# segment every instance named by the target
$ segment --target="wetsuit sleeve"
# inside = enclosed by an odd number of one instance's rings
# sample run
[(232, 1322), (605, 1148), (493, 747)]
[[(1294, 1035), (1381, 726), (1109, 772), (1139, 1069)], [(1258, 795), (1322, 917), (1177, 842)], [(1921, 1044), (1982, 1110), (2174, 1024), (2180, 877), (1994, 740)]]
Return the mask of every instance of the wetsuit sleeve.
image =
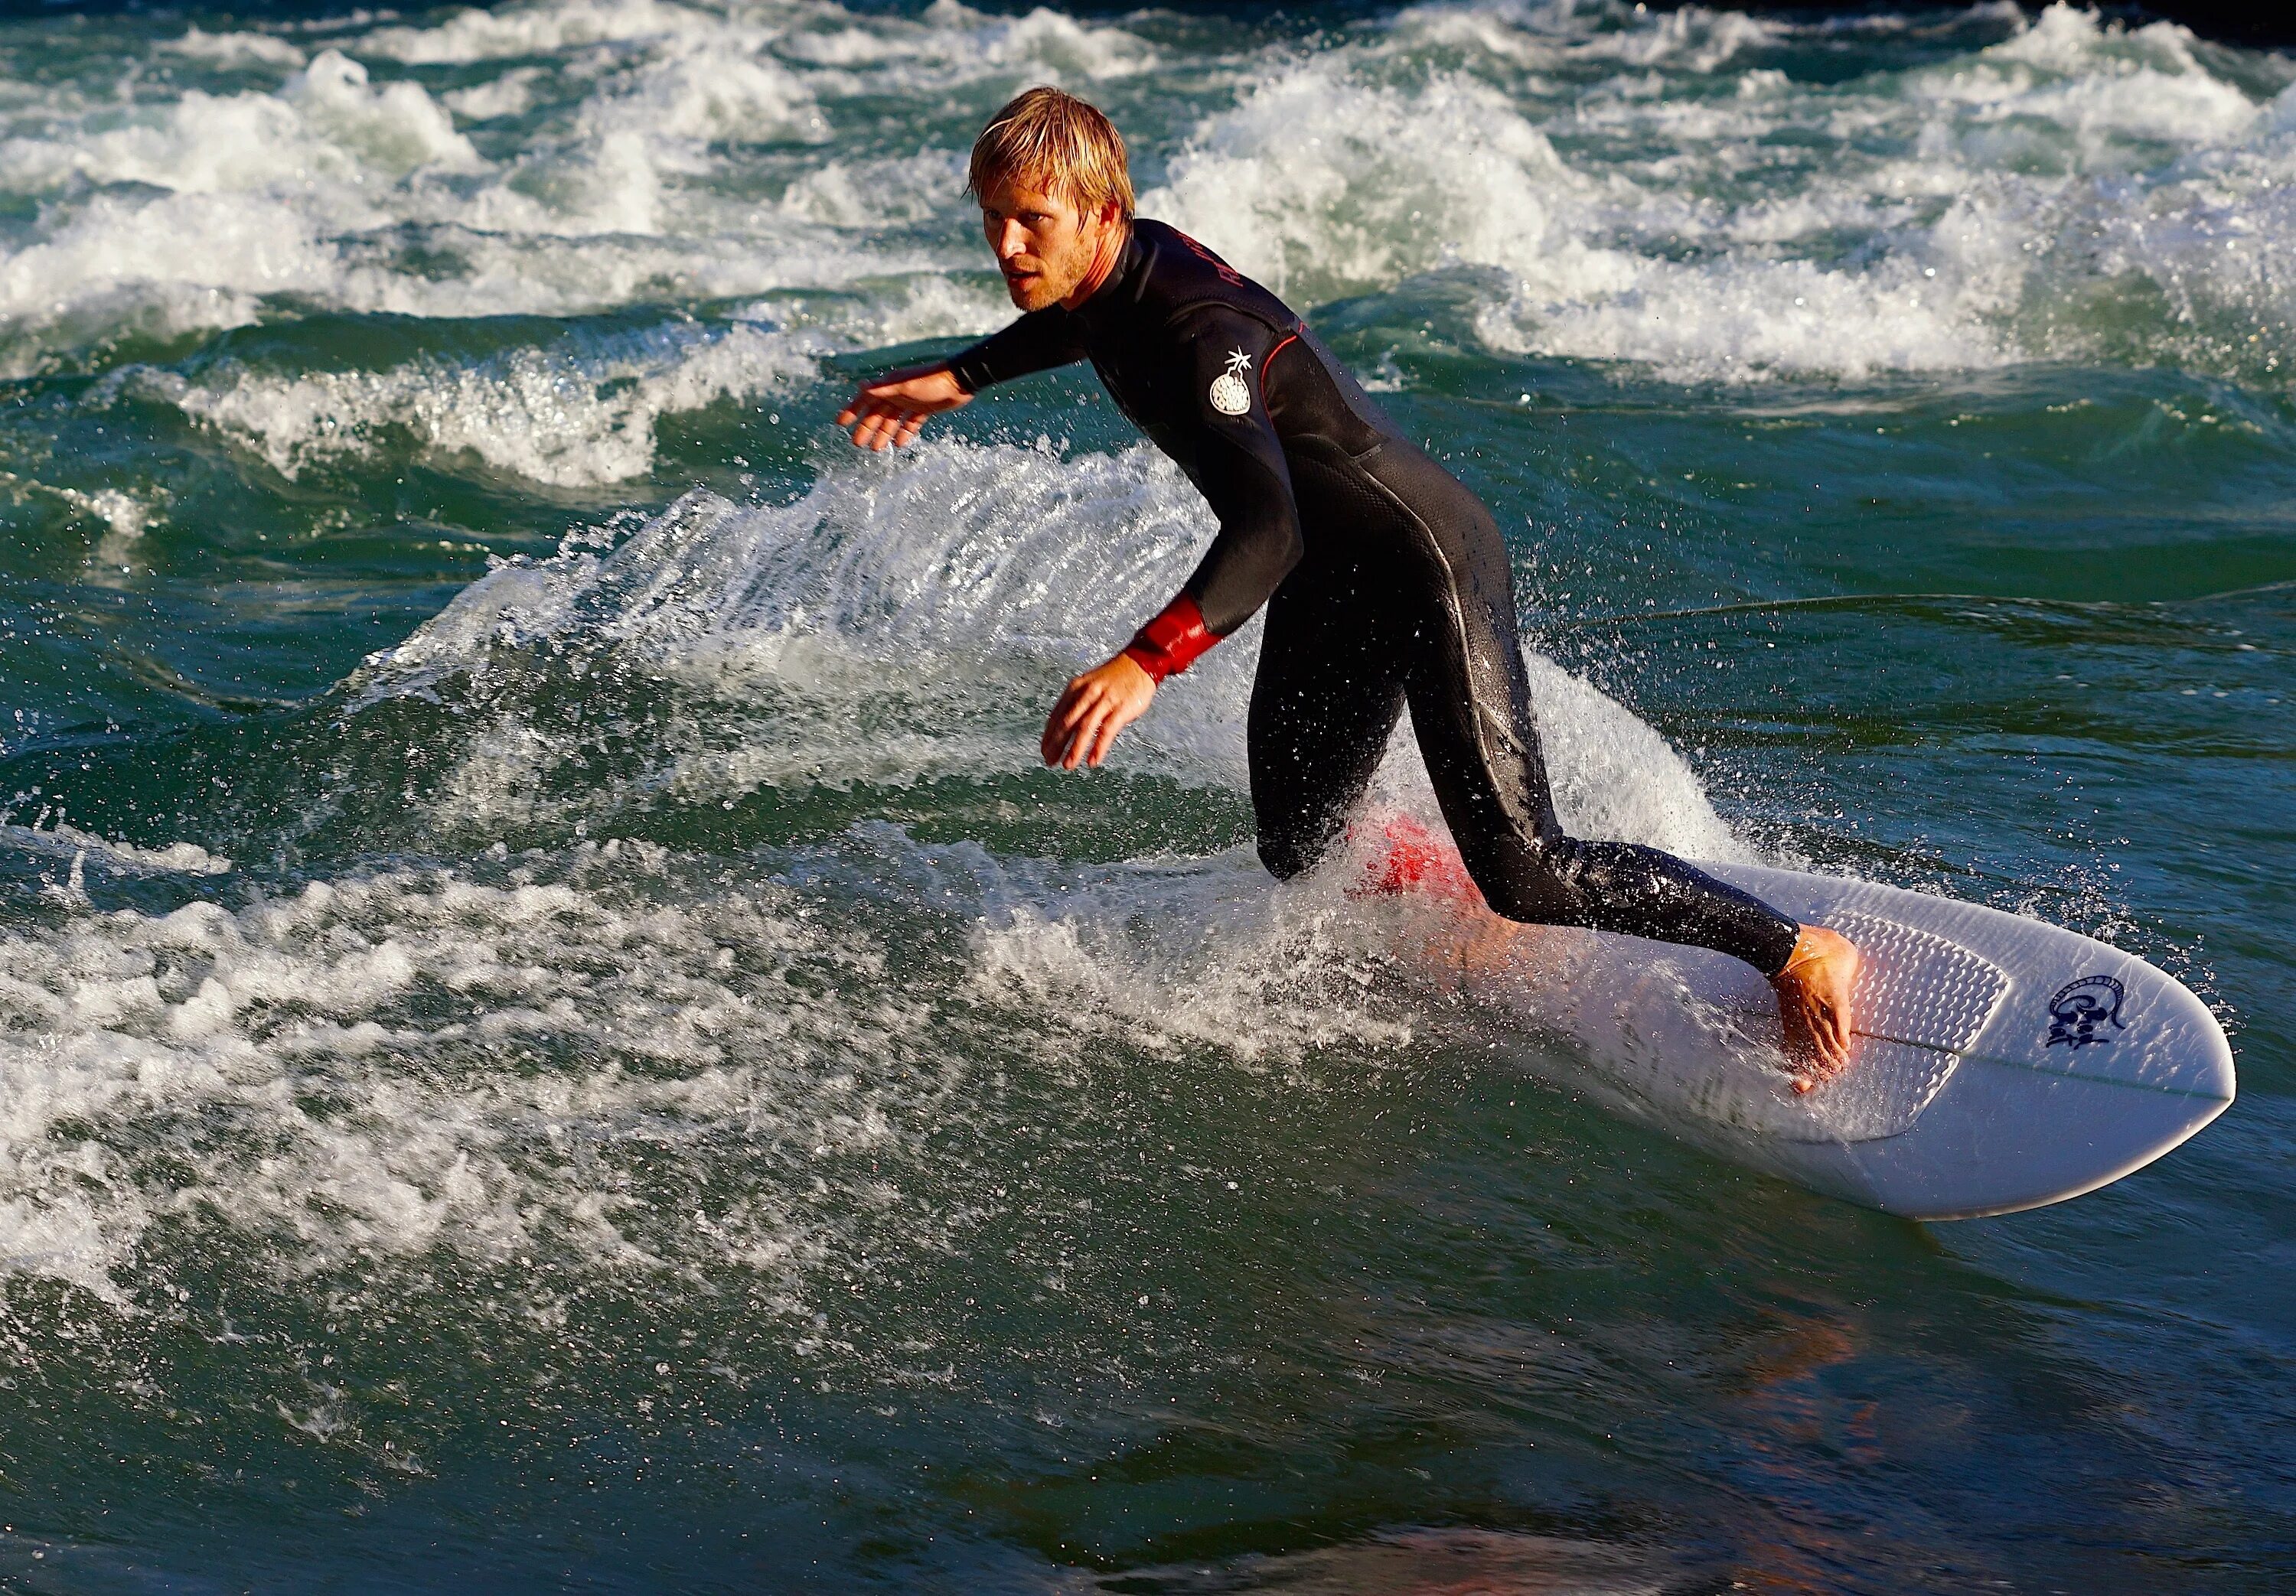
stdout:
[(1259, 610), (1300, 559), (1305, 545), (1285, 455), (1267, 411), (1260, 368), (1267, 356), (1290, 338), (1257, 319), (1214, 304), (1185, 313), (1172, 326), (1182, 401), (1177, 419), (1192, 432), (1193, 477), (1219, 520), (1219, 530), (1204, 558), (1184, 585), (1182, 597), (1193, 600), (1209, 633), (1215, 638), (1231, 634)]
[(951, 358), (949, 369), (964, 392), (976, 393), (987, 386), (1078, 361), (1085, 357), (1086, 349), (1071, 313), (1057, 306), (1026, 315)]

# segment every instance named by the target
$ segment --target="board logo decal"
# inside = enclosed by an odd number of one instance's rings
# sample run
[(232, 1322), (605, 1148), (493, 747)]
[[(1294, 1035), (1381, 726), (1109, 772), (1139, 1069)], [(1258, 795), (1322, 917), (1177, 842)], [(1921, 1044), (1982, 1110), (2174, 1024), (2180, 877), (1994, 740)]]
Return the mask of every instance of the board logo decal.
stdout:
[(1209, 392), (1209, 399), (1213, 407), (1224, 415), (1241, 416), (1249, 410), (1250, 403), (1250, 389), (1242, 376), (1250, 370), (1250, 357), (1238, 348), (1228, 352), (1226, 370), (1212, 381)]
[(2058, 991), (2049, 1004), (2051, 1024), (2046, 1045), (2066, 1044), (2076, 1050), (2084, 1045), (2108, 1043), (2114, 1039), (2105, 1029), (2127, 1029), (2127, 1024), (2120, 1016), (2126, 992), (2121, 983), (2110, 976), (2093, 975), (2072, 981)]

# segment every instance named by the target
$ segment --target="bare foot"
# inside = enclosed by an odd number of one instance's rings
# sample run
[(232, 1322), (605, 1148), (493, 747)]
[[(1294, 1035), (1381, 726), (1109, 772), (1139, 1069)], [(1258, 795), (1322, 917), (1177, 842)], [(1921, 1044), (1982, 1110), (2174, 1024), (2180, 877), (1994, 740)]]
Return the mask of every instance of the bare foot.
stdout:
[(1795, 1065), (1794, 1090), (1803, 1093), (1839, 1074), (1849, 1060), (1851, 1021), (1851, 990), (1861, 960), (1857, 948), (1840, 934), (1822, 927), (1805, 925), (1784, 968), (1770, 980), (1775, 991), (1789, 1056)]

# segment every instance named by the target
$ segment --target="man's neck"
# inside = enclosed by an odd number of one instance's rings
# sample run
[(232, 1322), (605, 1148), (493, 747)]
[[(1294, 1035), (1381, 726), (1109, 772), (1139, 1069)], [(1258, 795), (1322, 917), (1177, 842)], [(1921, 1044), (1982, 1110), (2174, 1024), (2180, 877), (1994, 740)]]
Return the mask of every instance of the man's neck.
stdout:
[(1127, 219), (1110, 227), (1102, 247), (1096, 251), (1092, 267), (1073, 292), (1060, 301), (1063, 308), (1074, 310), (1090, 299), (1113, 275), (1123, 258), (1130, 238), (1130, 222)]

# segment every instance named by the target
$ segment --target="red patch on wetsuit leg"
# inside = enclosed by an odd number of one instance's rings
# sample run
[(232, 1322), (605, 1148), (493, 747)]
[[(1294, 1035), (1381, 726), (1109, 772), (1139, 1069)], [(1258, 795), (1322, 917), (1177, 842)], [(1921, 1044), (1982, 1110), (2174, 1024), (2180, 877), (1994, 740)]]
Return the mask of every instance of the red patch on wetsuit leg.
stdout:
[(1397, 895), (1414, 891), (1459, 904), (1479, 904), (1483, 901), (1456, 848), (1422, 823), (1407, 815), (1393, 815), (1385, 821), (1366, 867), (1365, 880), (1357, 890), (1359, 894)]

